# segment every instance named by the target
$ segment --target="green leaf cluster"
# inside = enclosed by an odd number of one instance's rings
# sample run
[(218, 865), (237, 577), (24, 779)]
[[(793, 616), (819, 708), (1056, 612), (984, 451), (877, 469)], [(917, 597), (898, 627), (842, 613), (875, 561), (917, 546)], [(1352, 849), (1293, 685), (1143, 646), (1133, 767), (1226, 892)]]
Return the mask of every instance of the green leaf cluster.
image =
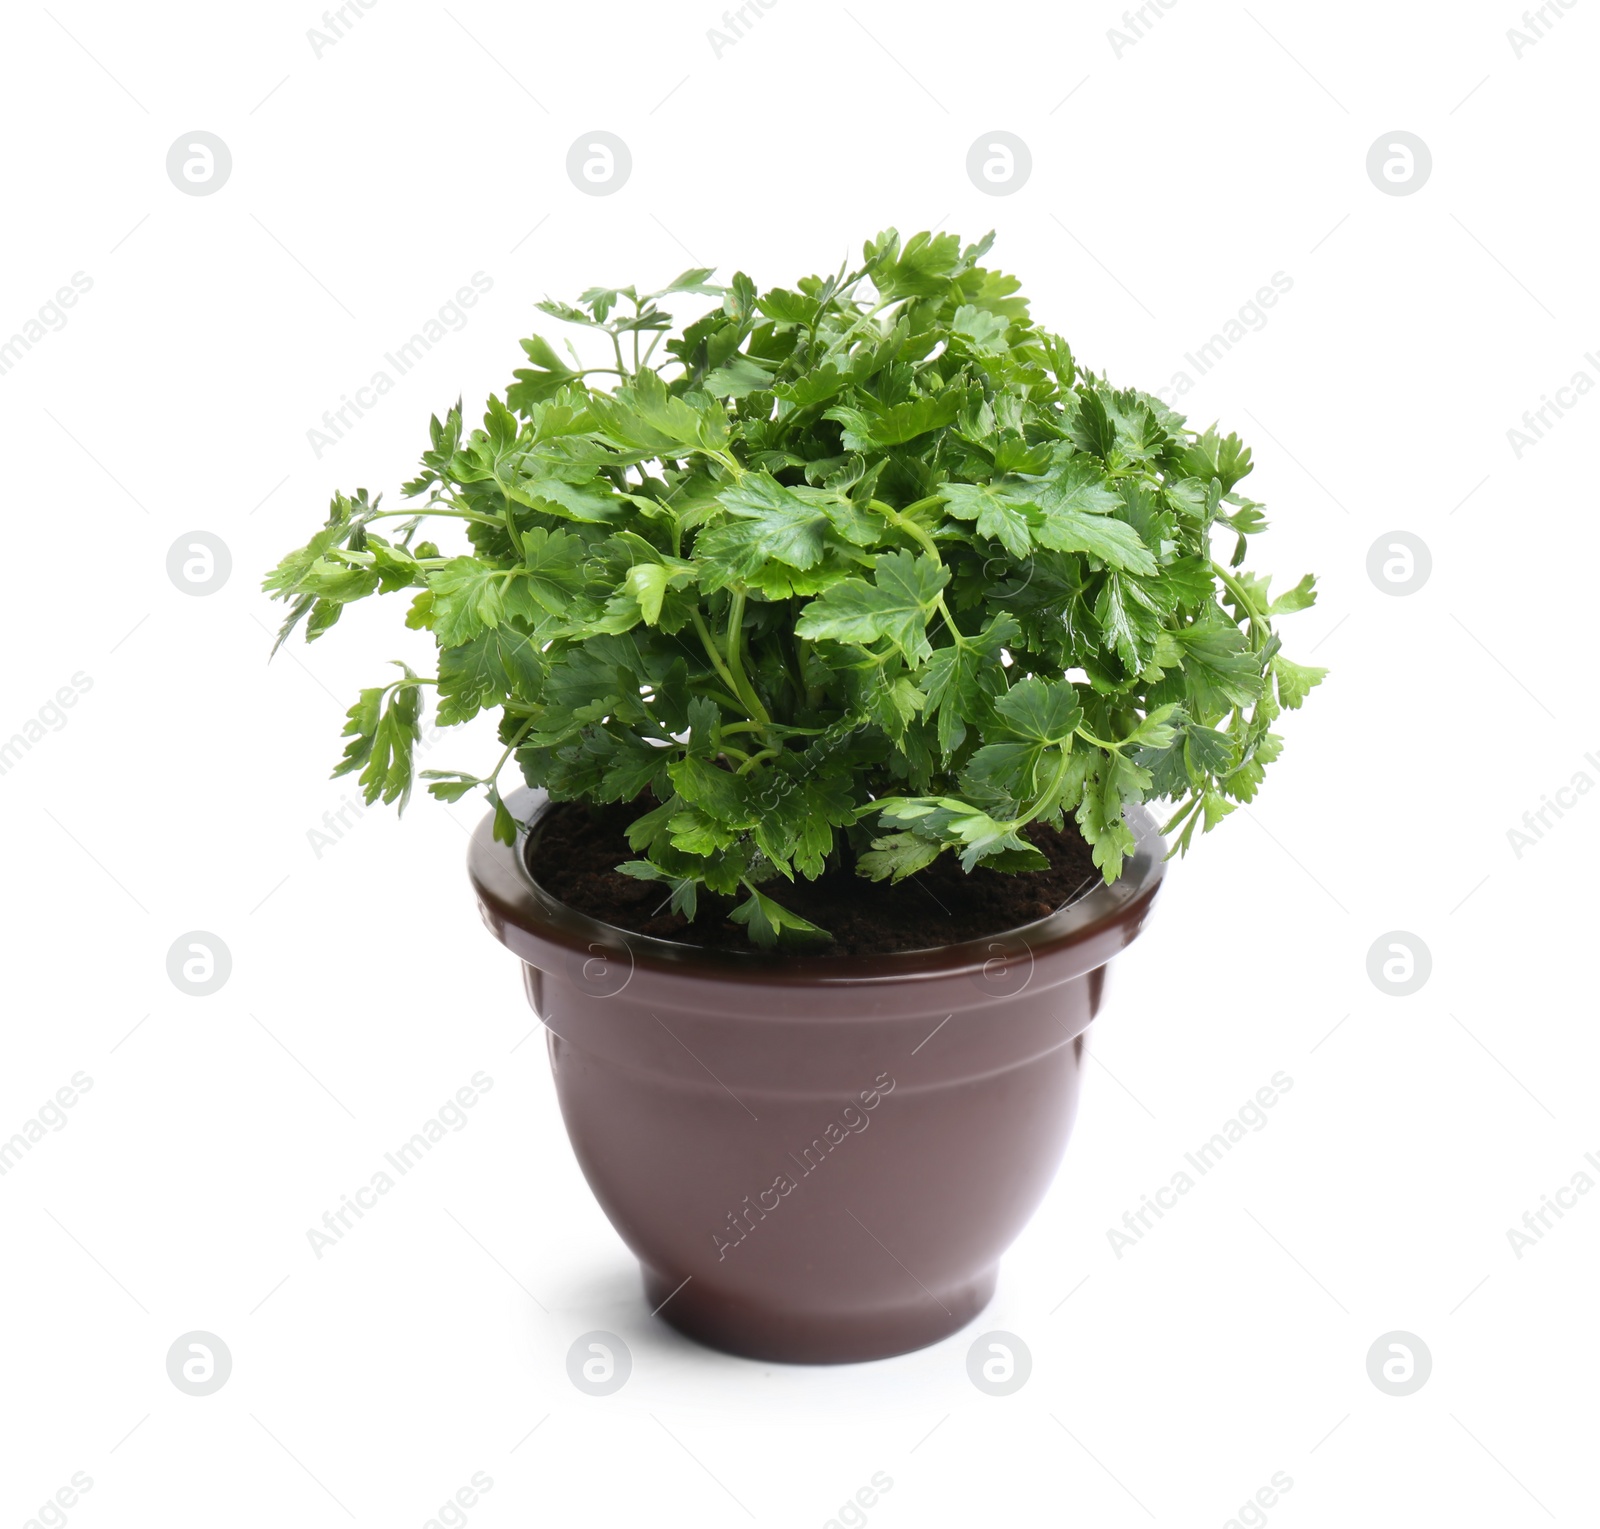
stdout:
[[(606, 349), (595, 366), (537, 336), (521, 342), (529, 363), (470, 429), (459, 404), (431, 422), (429, 447), (397, 510), (362, 491), (335, 496), (326, 525), (268, 576), (266, 589), (290, 607), (278, 642), (300, 625), (316, 640), (352, 601), (407, 590), (406, 625), (433, 634), (438, 670), (364, 691), (350, 713), (341, 773), (356, 770), (368, 801), (406, 802), (427, 691), (444, 726), (498, 713), (501, 759), (486, 773), (421, 771), (445, 801), (483, 788), (506, 840), (516, 832), (498, 785), (507, 764), (558, 800), (643, 803), (625, 872), (660, 882), (674, 907), (692, 919), (710, 899), (763, 943), (825, 936), (782, 905), (781, 883), (845, 862), (867, 877), (900, 880), (949, 851), (965, 866), (1020, 872), (1043, 862), (1023, 830), (1073, 819), (1110, 882), (1134, 846), (1128, 807), (1166, 799), (1178, 850), (1255, 794), (1282, 745), (1272, 725), (1324, 676), (1283, 656), (1274, 620), (1314, 602), (1312, 576), (1274, 598), (1267, 578), (1243, 570), (1248, 540), (1266, 528), (1262, 507), (1239, 491), (1252, 459), (1236, 436), (1196, 430), (1158, 399), (1082, 368), (1065, 340), (1035, 322), (1014, 278), (980, 264), (991, 242), (888, 231), (866, 244), (860, 264), (763, 292), (741, 272), (724, 288), (694, 269), (657, 293), (606, 287), (539, 307)], [(688, 295), (713, 299), (710, 310), (678, 329), (660, 301)]]

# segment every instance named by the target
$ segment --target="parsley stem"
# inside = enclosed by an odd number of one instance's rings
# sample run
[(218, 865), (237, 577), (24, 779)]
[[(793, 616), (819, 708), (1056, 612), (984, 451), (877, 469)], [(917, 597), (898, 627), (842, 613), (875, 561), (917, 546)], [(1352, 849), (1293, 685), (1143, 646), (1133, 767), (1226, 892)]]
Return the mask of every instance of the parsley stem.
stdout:
[[(714, 686), (702, 684), (690, 686), (692, 693), (703, 696), (740, 714), (745, 714), (743, 703), (733, 696)], [(760, 724), (747, 721), (736, 725), (741, 729), (746, 730), (757, 728)]]
[(534, 725), (535, 718), (530, 716), (506, 747), (490, 775), (484, 781), (492, 788), (497, 788), (498, 775), (514, 751)]
[(783, 750), (773, 747), (768, 747), (753, 755), (747, 756), (739, 768), (735, 773), (741, 775), (767, 759), (779, 757)]
[(925, 530), (907, 517), (913, 510), (929, 503), (939, 502), (936, 496), (932, 499), (920, 501), (908, 511), (898, 511), (883, 501), (875, 499), (870, 501), (871, 507), (884, 515), (891, 523), (911, 537), (930, 555), (942, 562), (936, 545)]
[(1258, 612), (1248, 594), (1235, 578), (1221, 565), (1213, 560), (1210, 566), (1247, 615), (1252, 627), (1252, 649), (1258, 649), (1261, 645), (1259, 638), (1263, 631), (1270, 632), (1270, 625), (1262, 614)]
[(736, 676), (743, 676), (739, 655), (743, 616), (746, 603), (746, 595), (742, 589), (735, 589), (730, 596), (727, 631), (725, 638), (725, 651), (729, 666)]
[(1195, 812), (1201, 805), (1202, 799), (1198, 796), (1194, 796), (1181, 807), (1160, 830), (1163, 836), (1169, 835), (1176, 827)]
[(378, 511), (367, 517), (368, 520), (401, 516), (415, 519), (425, 517), (459, 518), (493, 526), (498, 528), (503, 524), (500, 520), (480, 513), (466, 510), (424, 508), (388, 511)]
[(1024, 815), (1011, 821), (1008, 826), (1010, 831), (1014, 832), (1040, 816), (1057, 794), (1064, 779), (1071, 760), (1070, 747), (1066, 746), (1059, 749), (1060, 757), (1055, 776), (1051, 783), (1038, 797), (1032, 806)]
[(504, 527), (520, 561), (526, 562), (526, 556), (520, 532), (515, 522), (514, 504), (509, 493), (496, 475), (495, 481), (497, 486), (501, 488), (505, 498), (503, 517)]
[(936, 596), (936, 608), (941, 615), (957, 647), (964, 647), (968, 645), (969, 639), (964, 636), (956, 625), (952, 614), (949, 610), (941, 590)]
[(751, 716), (764, 728), (771, 726), (771, 718), (756, 693), (744, 670), (741, 655), (742, 626), (747, 594), (741, 589), (735, 589), (730, 599), (726, 645), (726, 658), (735, 693), (745, 700)]
[(747, 695), (729, 668), (698, 608), (691, 610), (692, 621), (712, 666), (734, 694), (740, 698), (741, 709), (761, 727), (770, 726), (770, 718), (753, 695)]
[[(821, 736), (828, 731), (824, 728), (809, 728), (775, 723), (770, 725), (772, 733), (788, 736)], [(722, 725), (721, 730), (722, 734), (762, 731), (763, 725), (753, 720)]]
[(881, 300), (869, 310), (858, 310), (858, 315), (854, 320), (837, 338), (835, 344), (845, 347), (862, 325), (874, 318), (885, 309), (900, 301), (900, 297), (888, 297)]

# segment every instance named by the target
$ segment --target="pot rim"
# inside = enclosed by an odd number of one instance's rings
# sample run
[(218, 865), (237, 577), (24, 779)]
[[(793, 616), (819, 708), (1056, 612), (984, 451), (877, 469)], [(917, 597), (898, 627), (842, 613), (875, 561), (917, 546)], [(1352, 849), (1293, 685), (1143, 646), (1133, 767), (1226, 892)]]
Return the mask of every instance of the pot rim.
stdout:
[(509, 847), (493, 837), (493, 813), (486, 814), (471, 837), (467, 869), (489, 931), (531, 965), (551, 970), (553, 964), (591, 961), (598, 955), (626, 956), (629, 969), (745, 984), (875, 987), (984, 975), (997, 960), (1025, 962), (1052, 986), (1102, 965), (1139, 934), (1164, 878), (1166, 847), (1152, 816), (1142, 807), (1130, 808), (1126, 817), (1135, 834), (1136, 846), (1115, 884), (1096, 879), (1088, 891), (1033, 922), (970, 940), (884, 954), (832, 955), (699, 946), (625, 930), (565, 905), (537, 883), (526, 860), (543, 815), (552, 805), (545, 790), (523, 787), (507, 795), (506, 805), (519, 825), (515, 843)]

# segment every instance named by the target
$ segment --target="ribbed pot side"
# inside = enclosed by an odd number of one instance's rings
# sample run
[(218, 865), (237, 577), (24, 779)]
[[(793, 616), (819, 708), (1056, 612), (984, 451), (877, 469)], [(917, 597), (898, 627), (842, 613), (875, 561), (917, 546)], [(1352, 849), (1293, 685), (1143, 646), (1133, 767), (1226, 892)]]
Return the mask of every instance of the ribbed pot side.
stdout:
[(792, 956), (702, 949), (620, 931), (558, 903), (534, 881), (543, 793), (519, 792), (509, 806), (530, 828), (514, 847), (495, 844), (487, 818), (473, 838), (468, 864), (487, 927), (523, 960), (528, 998), (546, 1026), (557, 1093), (576, 1156), (601, 1206), (642, 1265), (648, 1306), (692, 1338), (739, 1355), (787, 1362), (842, 1362), (887, 1357), (932, 1343), (963, 1327), (992, 1297), (999, 1258), (1039, 1205), (1058, 1167), (1075, 1117), (1089, 1027), (1102, 1002), (1108, 960), (1141, 931), (1161, 883), (1163, 844), (1147, 814), (1137, 814), (1138, 849), (1114, 887), (1097, 882), (1047, 919), (985, 940), (876, 957)]

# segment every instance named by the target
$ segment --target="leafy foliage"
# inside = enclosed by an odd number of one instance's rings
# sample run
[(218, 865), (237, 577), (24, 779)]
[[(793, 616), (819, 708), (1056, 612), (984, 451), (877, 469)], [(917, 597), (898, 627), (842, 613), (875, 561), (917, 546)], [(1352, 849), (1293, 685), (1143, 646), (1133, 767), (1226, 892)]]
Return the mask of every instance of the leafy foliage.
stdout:
[[(350, 712), (341, 773), (358, 770), (366, 799), (406, 802), (426, 689), (444, 725), (498, 710), (502, 757), (487, 775), (422, 771), (445, 801), (483, 787), (508, 843), (516, 831), (497, 784), (508, 761), (555, 799), (654, 802), (632, 828), (626, 873), (657, 881), (691, 919), (710, 895), (759, 942), (825, 937), (773, 897), (775, 878), (814, 877), (841, 858), (867, 877), (902, 879), (949, 851), (964, 864), (1017, 872), (1042, 863), (1022, 829), (1072, 815), (1109, 882), (1133, 847), (1128, 805), (1169, 798), (1179, 850), (1256, 792), (1281, 743), (1271, 729), (1325, 674), (1282, 657), (1273, 619), (1314, 602), (1311, 576), (1274, 600), (1267, 578), (1241, 570), (1247, 539), (1266, 528), (1261, 506), (1238, 493), (1251, 456), (1236, 436), (1194, 431), (1159, 399), (1080, 369), (1066, 341), (1035, 324), (1013, 278), (979, 265), (991, 242), (888, 231), (866, 245), (862, 266), (761, 293), (742, 272), (724, 289), (695, 269), (656, 294), (601, 287), (540, 309), (609, 342), (605, 365), (570, 364), (541, 336), (522, 341), (529, 364), (470, 431), (458, 406), (436, 419), (405, 509), (336, 494), (326, 525), (268, 576), (266, 589), (291, 607), (278, 643), (302, 623), (315, 640), (353, 599), (411, 590), (407, 625), (436, 639), (439, 671), (366, 690)], [(671, 294), (701, 294), (717, 304), (678, 333), (658, 302)], [(451, 557), (416, 536), (424, 522), (465, 533), (466, 549)]]

